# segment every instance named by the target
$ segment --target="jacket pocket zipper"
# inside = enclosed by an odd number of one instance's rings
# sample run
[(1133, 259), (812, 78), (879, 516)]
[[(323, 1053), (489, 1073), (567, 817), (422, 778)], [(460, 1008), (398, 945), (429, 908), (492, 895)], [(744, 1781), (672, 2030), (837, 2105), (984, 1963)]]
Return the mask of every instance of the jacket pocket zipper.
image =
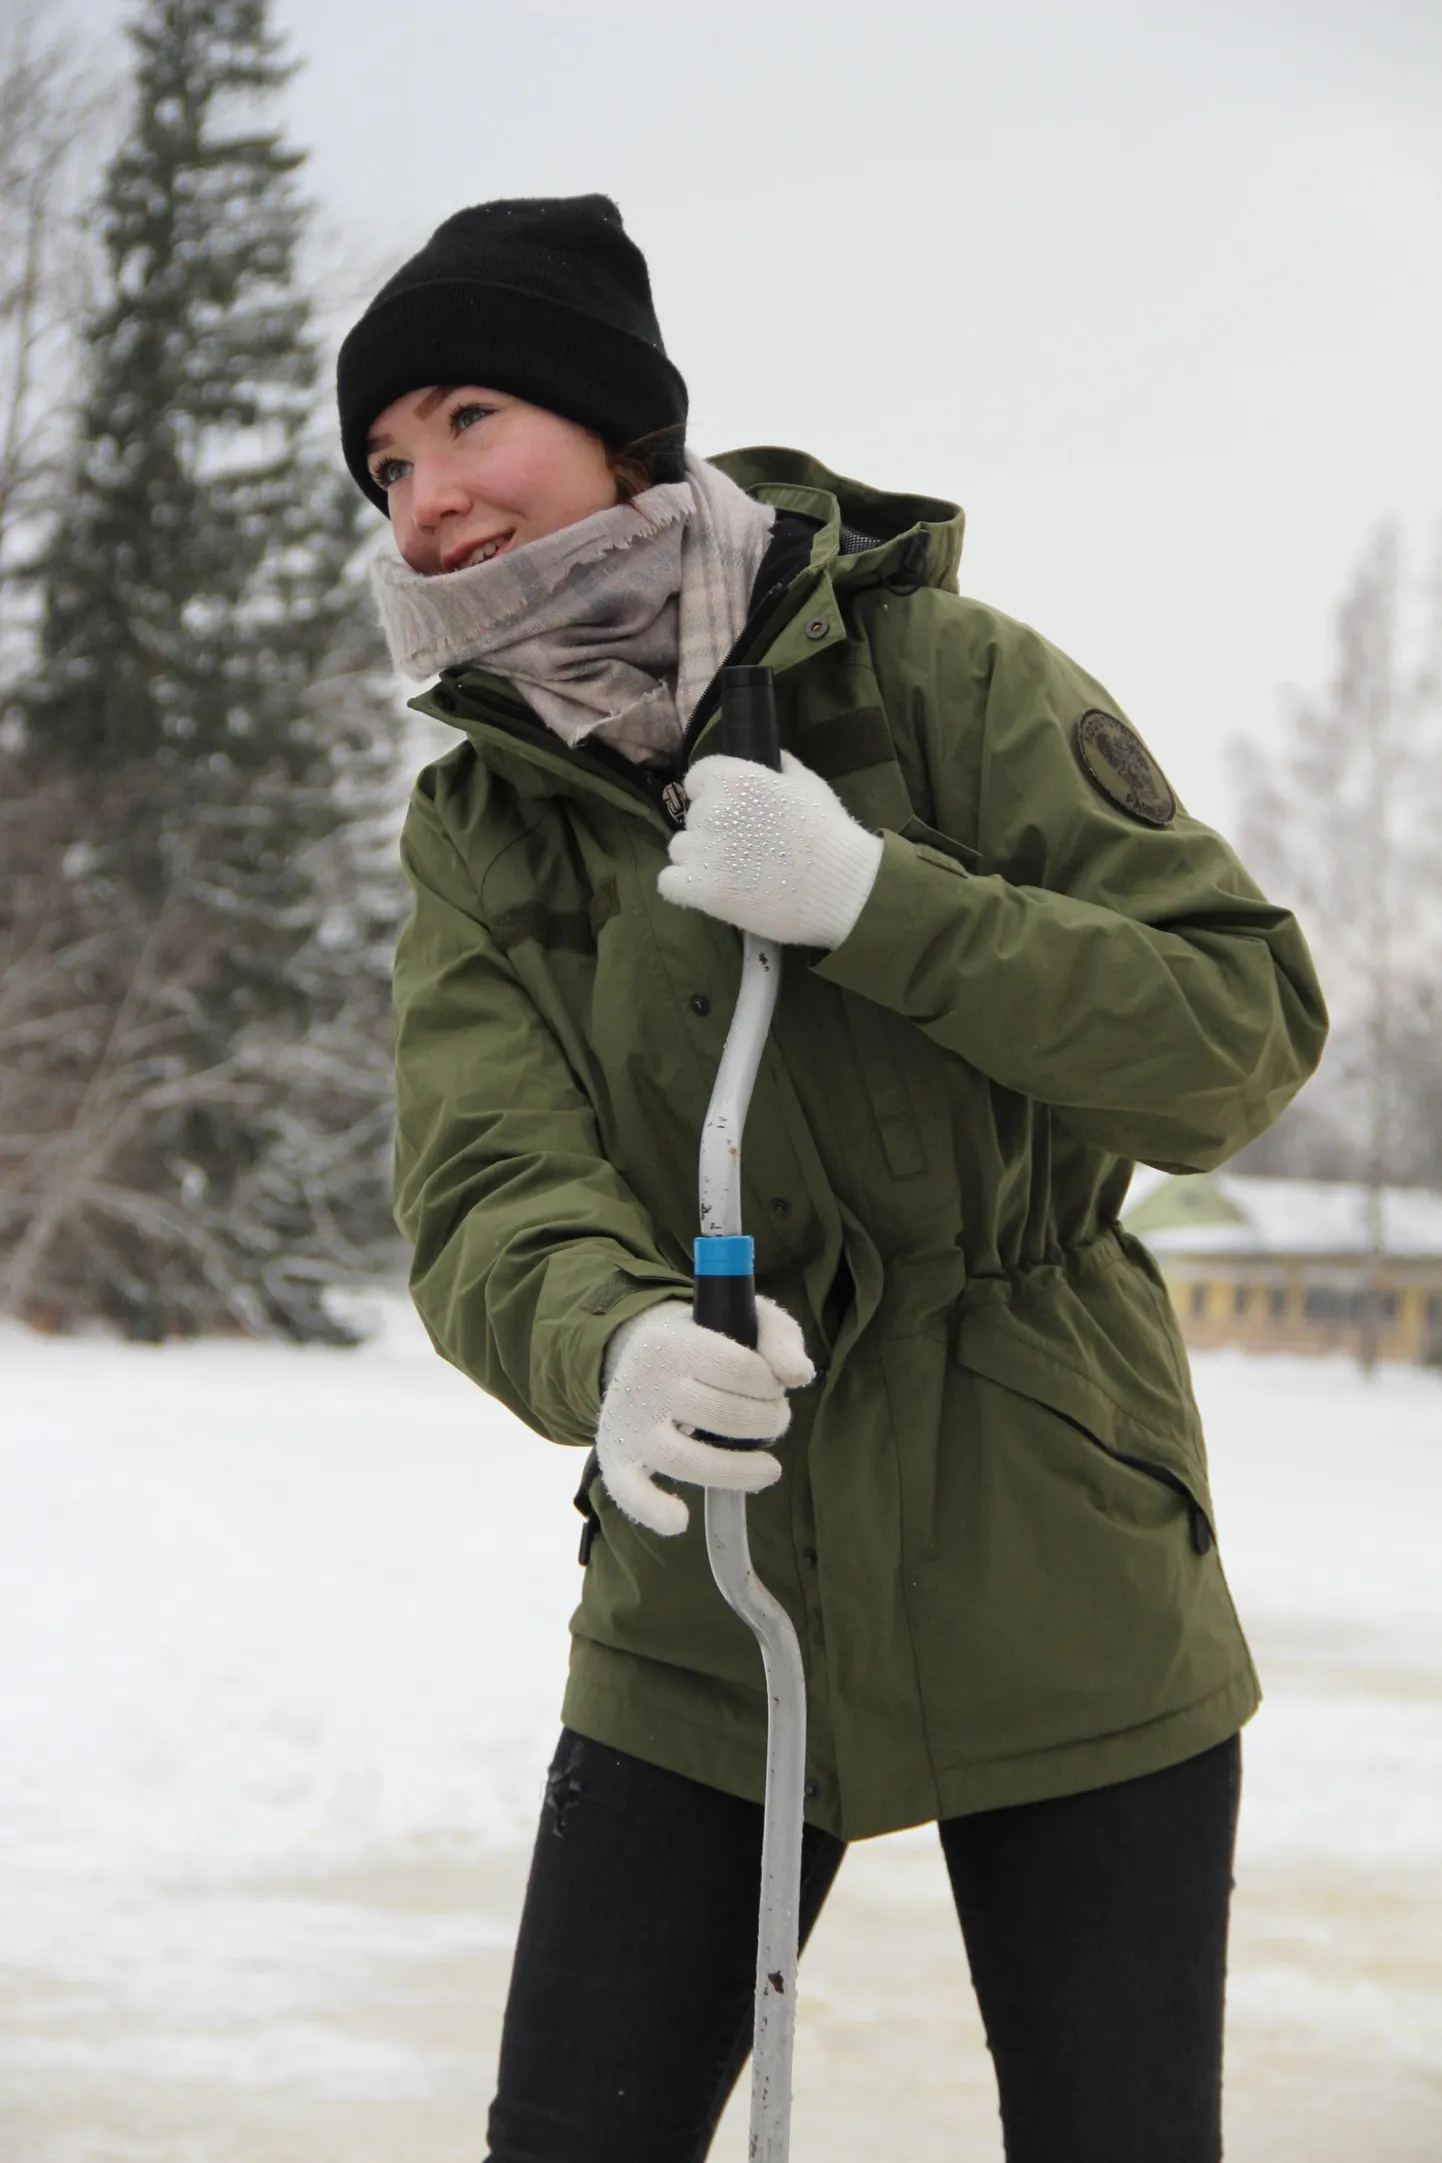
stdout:
[(579, 1545), (578, 1562), (583, 1569), (588, 1565), (595, 1540), (601, 1533), (601, 1522), (590, 1492), (593, 1481), (600, 1475), (599, 1457), (593, 1447), (587, 1455), (576, 1494), (572, 1505), (584, 1520)]
[(1187, 1507), (1191, 1543), (1195, 1553), (1201, 1556), (1207, 1555), (1214, 1543), (1214, 1532), (1208, 1517), (1184, 1481), (1168, 1467), (1151, 1460), (1105, 1447), (1105, 1453), (1164, 1486), (1179, 1497)]

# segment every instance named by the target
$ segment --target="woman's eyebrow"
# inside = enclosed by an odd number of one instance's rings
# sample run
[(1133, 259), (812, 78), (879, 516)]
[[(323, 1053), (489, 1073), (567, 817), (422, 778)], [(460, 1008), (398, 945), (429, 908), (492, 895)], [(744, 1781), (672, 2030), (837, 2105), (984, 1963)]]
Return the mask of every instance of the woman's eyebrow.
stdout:
[[(438, 386), (431, 389), (415, 408), (417, 419), (427, 419), (444, 400), (452, 394), (455, 386)], [(367, 451), (369, 452), (388, 446), (394, 439), (387, 434), (371, 434), (367, 440)]]

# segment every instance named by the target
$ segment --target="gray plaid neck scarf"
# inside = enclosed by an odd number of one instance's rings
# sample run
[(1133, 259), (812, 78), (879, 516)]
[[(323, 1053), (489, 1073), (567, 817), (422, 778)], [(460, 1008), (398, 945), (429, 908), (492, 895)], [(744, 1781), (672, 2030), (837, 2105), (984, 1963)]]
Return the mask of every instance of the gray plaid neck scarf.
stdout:
[(593, 735), (639, 762), (675, 753), (694, 706), (744, 628), (751, 592), (774, 524), (775, 510), (755, 502), (716, 468), (687, 453), (685, 481), (665, 484), (485, 563), (430, 577), (413, 572), (395, 553), (377, 560), (371, 577), (393, 661), (406, 674), (423, 679), (448, 666), (471, 662), (509, 678), (541, 719), (572, 746)]

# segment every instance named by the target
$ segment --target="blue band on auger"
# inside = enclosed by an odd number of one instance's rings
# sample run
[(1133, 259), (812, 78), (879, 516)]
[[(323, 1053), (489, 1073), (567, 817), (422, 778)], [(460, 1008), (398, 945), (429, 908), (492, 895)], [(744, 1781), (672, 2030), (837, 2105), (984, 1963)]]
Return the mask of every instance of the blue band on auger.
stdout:
[(724, 1235), (695, 1238), (694, 1246), (694, 1268), (696, 1276), (751, 1277), (754, 1273), (754, 1239), (749, 1235)]

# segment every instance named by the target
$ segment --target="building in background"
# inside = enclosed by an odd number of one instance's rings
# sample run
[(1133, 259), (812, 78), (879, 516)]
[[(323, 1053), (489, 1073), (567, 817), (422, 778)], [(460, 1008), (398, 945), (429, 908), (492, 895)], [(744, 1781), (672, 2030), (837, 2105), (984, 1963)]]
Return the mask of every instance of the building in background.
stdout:
[[(1188, 1345), (1197, 1350), (1230, 1346), (1258, 1352), (1360, 1353), (1367, 1264), (1367, 1190), (1361, 1185), (1223, 1173), (1174, 1176), (1138, 1174), (1123, 1221), (1152, 1250), (1164, 1274)], [(1442, 1191), (1389, 1187), (1382, 1198), (1383, 1252), (1378, 1278), (1376, 1352), (1382, 1360), (1442, 1363)]]

